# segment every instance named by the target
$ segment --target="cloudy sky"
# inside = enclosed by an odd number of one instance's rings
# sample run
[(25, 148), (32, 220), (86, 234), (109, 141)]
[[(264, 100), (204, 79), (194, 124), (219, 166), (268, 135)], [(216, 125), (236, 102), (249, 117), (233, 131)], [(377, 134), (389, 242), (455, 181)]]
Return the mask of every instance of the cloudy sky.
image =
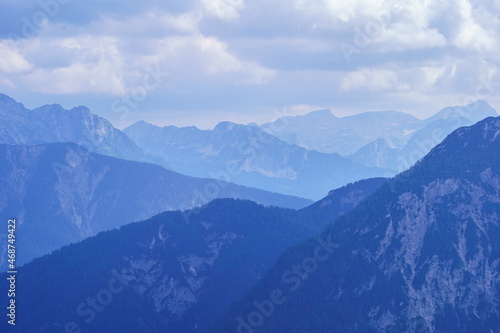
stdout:
[(30, 108), (46, 104), (58, 103), (67, 108), (85, 104), (94, 112), (111, 120), (115, 126), (122, 128), (140, 119), (160, 125), (195, 125), (208, 129), (220, 121), (229, 120), (242, 123), (270, 121), (283, 114), (295, 115), (329, 107), (335, 115), (342, 116), (366, 111), (396, 109), (424, 118), (446, 106), (466, 104), (478, 98), (485, 99), (500, 112), (500, 0), (423, 0), (401, 1), (377, 0), (201, 0), (165, 1), (153, 0), (131, 1), (107, 0), (0, 0), (0, 92), (10, 95)]

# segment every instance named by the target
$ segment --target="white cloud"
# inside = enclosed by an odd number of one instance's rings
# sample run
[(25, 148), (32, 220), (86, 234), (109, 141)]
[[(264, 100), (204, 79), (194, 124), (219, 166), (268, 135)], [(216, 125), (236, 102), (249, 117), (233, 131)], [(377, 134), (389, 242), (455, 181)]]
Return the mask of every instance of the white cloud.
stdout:
[(398, 74), (391, 70), (380, 68), (362, 68), (357, 71), (346, 74), (342, 79), (341, 86), (341, 90), (346, 91), (350, 91), (360, 89), (365, 89), (369, 91), (405, 90), (409, 89), (409, 85), (400, 81)]
[(179, 33), (195, 33), (198, 29), (198, 25), (203, 16), (199, 13), (195, 12), (190, 12), (174, 15), (161, 11), (149, 11), (124, 20), (123, 18), (112, 16), (103, 16), (100, 21), (91, 23), (92, 29), (101, 34), (125, 36), (129, 38), (146, 36), (149, 38), (156, 36), (162, 36), (166, 34)]
[(229, 50), (228, 45), (214, 37), (207, 37), (196, 31), (200, 16), (195, 13), (186, 13), (175, 16), (164, 13), (147, 12), (129, 21), (107, 18), (92, 24), (95, 34), (75, 34), (72, 30), (67, 38), (52, 35), (59, 29), (54, 25), (48, 24), (36, 38), (22, 40), (23, 47), (16, 51), (7, 46), (7, 41), (0, 42), (0, 50), (3, 60), (0, 64), (0, 73), (9, 74), (2, 78), (1, 85), (12, 87), (21, 85), (31, 91), (52, 94), (67, 94), (90, 93), (122, 95), (142, 82), (148, 68), (159, 68), (163, 72), (172, 73), (171, 86), (204, 80), (220, 80), (237, 85), (259, 85), (267, 83), (275, 74), (274, 70), (267, 69), (254, 61), (243, 60)]
[[(500, 27), (500, 22), (494, 10), (486, 3), (476, 3), (474, 8), (469, 0), (451, 0), (447, 1), (431, 0), (396, 2), (389, 0), (355, 0), (349, 1), (327, 0), (295, 0), (295, 7), (309, 17), (311, 26), (329, 26), (334, 30), (342, 29), (348, 34), (350, 30), (352, 36), (359, 35), (358, 30), (368, 36), (371, 45), (375, 51), (389, 52), (438, 47), (443, 48), (450, 44), (463, 49), (471, 48), (478, 51), (490, 51), (498, 49), (498, 31)], [(343, 22), (340, 26), (334, 22)]]
[(188, 79), (192, 78), (224, 76), (231, 82), (238, 84), (265, 84), (275, 75), (275, 71), (263, 67), (256, 62), (250, 61), (242, 60), (228, 50), (228, 46), (224, 43), (213, 37), (207, 37), (200, 34), (195, 35), (177, 36), (166, 37), (157, 42), (157, 46), (153, 53), (143, 58), (142, 62), (152, 64), (160, 64), (161, 67), (180, 78)]
[(98, 93), (103, 93), (115, 95), (121, 94), (125, 91), (124, 73), (124, 59), (118, 48), (118, 41), (111, 37), (94, 37), (86, 35), (71, 38), (57, 39), (51, 42), (52, 51), (69, 52), (72, 58), (71, 63), (64, 66), (52, 68), (38, 67), (21, 79), (27, 85), (34, 91), (53, 94)]
[(433, 66), (435, 67), (428, 66), (422, 67), (421, 70), (423, 73), (422, 87), (427, 88), (433, 87), (436, 83), (448, 73), (449, 75), (453, 76), (455, 66), (451, 66), (444, 65), (446, 66)]
[[(438, 46), (442, 47), (446, 45), (446, 39), (439, 31), (431, 25), (431, 21), (446, 9), (440, 2), (423, 1), (397, 2), (386, 0), (370, 0), (366, 1), (358, 0), (348, 1), (326, 0), (296, 0), (296, 8), (308, 14), (312, 26), (330, 26), (333, 31), (343, 30), (345, 34), (353, 36), (351, 41), (345, 41), (357, 47), (365, 48), (364, 42), (371, 45), (376, 51), (389, 52), (409, 50)], [(337, 21), (343, 22), (340, 26)]]
[(16, 41), (0, 40), (0, 53), (1, 57), (0, 66), (0, 73), (8, 74), (12, 74), (25, 72), (31, 70), (32, 66), (15, 47)]
[(245, 4), (244, 0), (199, 0), (204, 9), (207, 15), (218, 18), (225, 21), (232, 21), (237, 20), (240, 16), (240, 12), (245, 8)]
[(349, 1), (329, 0), (295, 0), (295, 8), (298, 10), (307, 12), (314, 15), (327, 14), (330, 18), (334, 18), (342, 21), (343, 22), (348, 22), (360, 16), (369, 16), (371, 17), (378, 16), (379, 12), (387, 9), (387, 4), (385, 1), (375, 0), (362, 0), (364, 1), (356, 0)]
[(473, 18), (472, 6), (468, 0), (456, 0), (460, 17), (458, 27), (458, 33), (453, 42), (457, 47), (465, 49), (472, 48), (478, 51), (490, 51), (498, 48), (498, 40), (494, 37), (495, 33), (486, 30)]
[(402, 23), (394, 23), (390, 29), (383, 29), (379, 37), (375, 39), (376, 44), (375, 50), (383, 52), (390, 52), (412, 50), (439, 47), (445, 47), (447, 43), (446, 38), (437, 29), (416, 27), (410, 24)]
[[(448, 101), (452, 95), (462, 96), (473, 94), (482, 76), (499, 67), (500, 53), (499, 42), (500, 20), (498, 16), (500, 0), (420, 0), (410, 1), (380, 0), (272, 0), (190, 0), (181, 3), (149, 1), (136, 5), (117, 8), (101, 3), (89, 5), (81, 16), (69, 7), (43, 25), (35, 38), (25, 40), (19, 48), (7, 49), (5, 40), (0, 42), (0, 89), (62, 94), (95, 93), (106, 95), (121, 95), (140, 85), (149, 67), (170, 73), (148, 103), (154, 104), (163, 99), (181, 109), (194, 104), (198, 111), (207, 107), (207, 95), (220, 94), (210, 102), (212, 107), (223, 110), (239, 108), (238, 104), (257, 104), (265, 108), (289, 105), (329, 105), (354, 112), (360, 94), (382, 106), (393, 100), (410, 105), (422, 105), (427, 101)], [(342, 56), (341, 43), (350, 43), (357, 48), (349, 64)], [(359, 32), (368, 36), (368, 43), (361, 47), (354, 42)], [(250, 89), (240, 85), (254, 85)]]

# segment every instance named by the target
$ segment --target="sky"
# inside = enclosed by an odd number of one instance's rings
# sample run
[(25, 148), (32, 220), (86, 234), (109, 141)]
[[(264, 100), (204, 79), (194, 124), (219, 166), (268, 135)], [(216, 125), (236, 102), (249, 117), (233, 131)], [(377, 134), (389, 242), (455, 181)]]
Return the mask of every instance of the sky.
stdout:
[(500, 112), (500, 0), (423, 0), (401, 1), (377, 0), (206, 0), (161, 1), (157, 0), (128, 1), (108, 0), (0, 0), (0, 92), (9, 95), (30, 108), (57, 103), (67, 108), (85, 104), (93, 112), (108, 119), (119, 129), (141, 120), (159, 125), (196, 126), (209, 129), (221, 121), (266, 123), (284, 115), (299, 115), (315, 110), (328, 108), (339, 117), (367, 111), (399, 110), (423, 119), (447, 106), (464, 105), (478, 99), (484, 99)]

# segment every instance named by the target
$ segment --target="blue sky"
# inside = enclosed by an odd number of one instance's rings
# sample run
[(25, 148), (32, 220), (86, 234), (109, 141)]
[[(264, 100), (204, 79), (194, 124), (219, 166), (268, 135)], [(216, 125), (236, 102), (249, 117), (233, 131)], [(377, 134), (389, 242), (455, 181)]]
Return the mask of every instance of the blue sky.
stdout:
[(0, 5), (0, 90), (32, 108), (44, 104), (60, 103), (67, 108), (85, 104), (94, 112), (111, 120), (115, 126), (122, 128), (140, 119), (160, 125), (195, 125), (202, 128), (212, 128), (218, 121), (229, 120), (242, 123), (271, 121), (282, 115), (295, 115), (329, 107), (335, 115), (342, 116), (366, 111), (396, 109), (424, 118), (446, 106), (466, 104), (478, 98), (487, 100), (495, 109), (500, 110), (500, 38), (500, 1), (441, 0), (423, 1), (354, 0), (350, 1), (326, 0), (189, 0), (166, 3), (158, 0), (129, 1), (61, 0), (1, 0)]

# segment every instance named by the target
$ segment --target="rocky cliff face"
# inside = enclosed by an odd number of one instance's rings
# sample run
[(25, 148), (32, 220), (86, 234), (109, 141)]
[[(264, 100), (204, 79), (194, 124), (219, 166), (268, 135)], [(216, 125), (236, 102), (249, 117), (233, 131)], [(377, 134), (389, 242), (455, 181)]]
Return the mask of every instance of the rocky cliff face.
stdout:
[[(210, 224), (205, 224), (206, 230), (200, 229), (201, 233), (195, 236), (200, 242), (198, 251), (180, 253), (174, 258), (169, 258), (153, 256), (145, 258), (141, 256), (128, 256), (124, 258), (126, 264), (120, 269), (123, 275), (138, 295), (147, 300), (155, 312), (163, 315), (166, 322), (179, 320), (192, 307), (196, 304), (207, 280), (212, 272), (215, 262), (218, 258), (221, 250), (226, 250), (235, 239), (243, 240), (244, 235), (231, 232), (210, 232)], [(160, 224), (156, 233), (152, 235), (151, 242), (138, 244), (144, 248), (152, 251), (159, 246), (165, 251), (172, 248), (176, 254), (176, 247), (180, 247), (181, 239), (172, 236), (166, 224)], [(171, 260), (177, 261), (173, 266)]]

